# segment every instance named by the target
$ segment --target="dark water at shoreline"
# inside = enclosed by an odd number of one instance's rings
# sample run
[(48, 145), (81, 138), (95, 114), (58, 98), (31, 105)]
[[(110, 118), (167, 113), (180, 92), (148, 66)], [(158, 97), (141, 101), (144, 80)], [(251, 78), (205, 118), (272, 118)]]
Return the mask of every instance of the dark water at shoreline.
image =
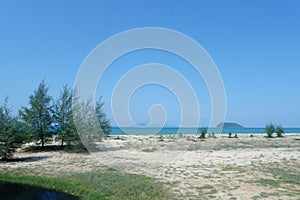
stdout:
[(65, 194), (66, 193), (57, 192), (50, 190), (44, 189), (37, 187), (26, 185), (19, 184), (5, 183), (1, 183), (0, 181), (0, 199), (3, 200), (78, 200), (78, 198), (71, 195)]

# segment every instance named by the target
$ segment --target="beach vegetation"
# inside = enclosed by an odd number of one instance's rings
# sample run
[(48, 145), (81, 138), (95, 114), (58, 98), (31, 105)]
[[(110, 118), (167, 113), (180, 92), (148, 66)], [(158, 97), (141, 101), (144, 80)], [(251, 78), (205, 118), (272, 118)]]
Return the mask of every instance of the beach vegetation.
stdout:
[(96, 103), (95, 109), (96, 117), (104, 134), (104, 136), (108, 136), (110, 134), (111, 130), (110, 120), (107, 117), (106, 113), (105, 113), (103, 108), (104, 104), (101, 100), (101, 97)]
[(42, 176), (30, 175), (20, 172), (7, 173), (2, 171), (0, 174), (0, 181), (5, 182), (21, 184), (26, 184), (51, 190), (62, 192), (76, 196), (82, 199), (98, 200), (99, 199), (126, 199), (130, 200), (137, 199), (145, 200), (156, 199), (170, 199), (170, 192), (164, 187), (162, 183), (156, 181), (155, 179), (141, 175), (128, 174), (110, 170), (111, 171), (100, 171), (77, 173), (68, 175), (52, 176)]
[(267, 134), (268, 139), (269, 138), (272, 138), (273, 136), (274, 131), (275, 133), (275, 128), (274, 123), (273, 125), (270, 121), (270, 123), (266, 125), (265, 130)]
[(201, 128), (199, 131), (200, 135), (199, 138), (201, 139), (205, 139), (206, 137), (206, 136), (208, 129), (207, 127), (203, 127), (205, 128)]
[(5, 104), (0, 107), (0, 158), (3, 160), (7, 160), (12, 158), (13, 157), (13, 153), (18, 149), (16, 148), (20, 148), (24, 141), (25, 141), (26, 137), (21, 128), (20, 124), (15, 116), (12, 115), (12, 111), (8, 104), (8, 98), (7, 96), (4, 103)]
[(48, 93), (50, 88), (46, 84), (44, 79), (38, 87), (34, 92), (29, 98), (29, 107), (22, 107), (20, 111), (20, 116), (25, 126), (27, 131), (31, 134), (31, 138), (36, 141), (36, 143), (44, 147), (45, 144), (49, 142), (52, 136), (52, 132), (51, 126), (53, 122), (53, 112), (52, 97)]
[(55, 139), (61, 143), (61, 148), (63, 148), (65, 144), (66, 145), (70, 146), (74, 141), (78, 139), (77, 134), (77, 132), (73, 118), (72, 109), (72, 91), (65, 85), (62, 90), (59, 97), (56, 102), (54, 108), (54, 120), (56, 128), (56, 133), (57, 135)]
[[(102, 138), (109, 135), (111, 131), (110, 121), (107, 118), (106, 114), (103, 109), (103, 104), (99, 98), (94, 107), (94, 105), (91, 100), (84, 102), (77, 102), (78, 97), (76, 91), (72, 91), (68, 86), (64, 86), (56, 102), (49, 94), (49, 88), (44, 79), (29, 97), (29, 102), (27, 107), (22, 107), (19, 111), (19, 115), (15, 117), (11, 115), (11, 110), (7, 105), (7, 99), (4, 106), (1, 107), (1, 118), (3, 124), (0, 128), (1, 129), (0, 148), (8, 152), (3, 157), (9, 157), (12, 155), (8, 151), (14, 152), (10, 148), (14, 149), (20, 146), (24, 141), (20, 141), (20, 145), (17, 144), (21, 138), (28, 143), (34, 141), (39, 146), (32, 145), (29, 149), (42, 151), (48, 145), (51, 150), (58, 149), (54, 145), (49, 143), (60, 142), (60, 149), (65, 149), (74, 152), (81, 152), (86, 151), (87, 144), (91, 148), (95, 146), (95, 141), (102, 141)], [(10, 142), (11, 147), (8, 147), (5, 141)], [(76, 103), (74, 105), (73, 103), (74, 98)]]
[(276, 128), (275, 133), (276, 131), (277, 137), (283, 137), (283, 135), (285, 132), (284, 128), (280, 125), (279, 124)]
[(164, 136), (161, 134), (158, 138), (158, 139), (160, 142), (164, 141)]
[(77, 138), (74, 142), (74, 146), (75, 146), (79, 149), (83, 149), (87, 148), (90, 152), (96, 150), (96, 142), (102, 142), (105, 135), (100, 125), (97, 117), (97, 113), (95, 109), (94, 104), (91, 98), (85, 99), (80, 99), (76, 96), (72, 98), (78, 98), (77, 100), (73, 101), (73, 110), (72, 108), (74, 122), (76, 125), (77, 134), (76, 135)]

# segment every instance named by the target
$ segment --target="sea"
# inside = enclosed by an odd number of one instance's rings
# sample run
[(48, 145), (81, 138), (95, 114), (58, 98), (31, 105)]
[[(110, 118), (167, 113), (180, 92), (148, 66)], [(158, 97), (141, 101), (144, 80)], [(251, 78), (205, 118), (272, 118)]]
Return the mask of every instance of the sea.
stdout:
[[(161, 135), (176, 134), (182, 133), (183, 134), (199, 134), (202, 128), (182, 128), (174, 127), (152, 128), (146, 127), (148, 128), (126, 127), (112, 127), (111, 131), (111, 135), (146, 135), (157, 134)], [(216, 128), (209, 128), (207, 133), (218, 133), (227, 134), (230, 132), (233, 134), (261, 134), (266, 133), (264, 128), (225, 128), (221, 130)], [(300, 128), (285, 128), (285, 133), (295, 133), (300, 134)]]

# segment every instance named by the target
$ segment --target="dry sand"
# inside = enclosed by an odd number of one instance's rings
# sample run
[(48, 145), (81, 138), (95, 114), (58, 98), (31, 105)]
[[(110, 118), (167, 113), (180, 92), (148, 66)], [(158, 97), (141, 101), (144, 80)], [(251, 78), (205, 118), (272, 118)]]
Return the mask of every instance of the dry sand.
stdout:
[[(60, 152), (50, 152), (32, 153), (18, 152), (16, 156), (25, 159), (21, 162), (0, 163), (0, 169), (11, 170), (25, 170), (29, 173), (44, 175), (79, 172), (104, 169), (108, 167), (131, 173), (141, 174), (157, 178), (174, 192), (174, 199), (289, 199), (300, 199), (300, 185), (282, 182), (278, 188), (271, 184), (277, 177), (269, 171), (273, 169), (287, 169), (300, 177), (300, 134), (290, 134), (282, 138), (275, 138), (269, 139), (257, 134), (252, 137), (248, 135), (239, 134), (237, 138), (229, 138), (225, 135), (219, 135), (215, 138), (207, 138), (203, 141), (194, 135), (187, 135), (183, 137), (167, 135), (162, 138), (158, 136), (117, 136), (109, 137), (97, 145), (100, 151), (88, 155), (84, 154), (75, 154)], [(267, 179), (267, 184), (261, 182)]]

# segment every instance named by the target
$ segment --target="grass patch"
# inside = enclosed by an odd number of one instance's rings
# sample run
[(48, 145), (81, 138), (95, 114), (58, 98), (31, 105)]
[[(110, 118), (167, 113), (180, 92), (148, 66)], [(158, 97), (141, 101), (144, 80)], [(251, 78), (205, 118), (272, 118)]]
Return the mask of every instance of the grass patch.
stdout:
[(264, 186), (268, 186), (274, 188), (272, 189), (276, 189), (280, 188), (282, 189), (275, 191), (277, 192), (267, 192), (269, 193), (264, 192), (262, 193), (258, 196), (253, 197), (253, 199), (259, 199), (268, 197), (272, 196), (273, 197), (282, 197), (286, 198), (295, 197), (299, 197), (300, 195), (300, 190), (296, 189), (300, 184), (300, 175), (297, 167), (295, 168), (289, 168), (287, 165), (285, 168), (281, 167), (282, 168), (266, 168), (264, 171), (269, 173), (273, 175), (274, 179), (259, 179), (257, 182)]
[(239, 166), (237, 166), (227, 165), (223, 167), (222, 170), (222, 171), (226, 171), (239, 172), (245, 172), (246, 171), (245, 167)]
[(264, 186), (280, 187), (278, 186), (280, 186), (280, 182), (278, 180), (268, 179), (264, 179), (262, 178), (258, 180), (258, 184), (259, 183)]
[(198, 188), (199, 189), (201, 190), (206, 189), (213, 189), (213, 186), (211, 185), (205, 185)]
[(53, 177), (47, 177), (28, 175), (24, 175), (20, 173), (10, 173), (0, 172), (0, 181), (4, 182), (24, 184), (40, 187), (65, 193), (80, 197), (80, 199), (113, 199), (139, 199), (143, 200), (158, 199), (168, 199), (170, 196), (161, 183), (157, 182), (153, 179), (145, 176), (114, 172), (116, 171), (102, 172), (91, 172), (79, 173), (67, 176)]
[(295, 184), (300, 185), (300, 174), (295, 171), (290, 171), (282, 169), (274, 168), (270, 168), (269, 167), (268, 172), (272, 174), (281, 182), (283, 182), (291, 184)]

